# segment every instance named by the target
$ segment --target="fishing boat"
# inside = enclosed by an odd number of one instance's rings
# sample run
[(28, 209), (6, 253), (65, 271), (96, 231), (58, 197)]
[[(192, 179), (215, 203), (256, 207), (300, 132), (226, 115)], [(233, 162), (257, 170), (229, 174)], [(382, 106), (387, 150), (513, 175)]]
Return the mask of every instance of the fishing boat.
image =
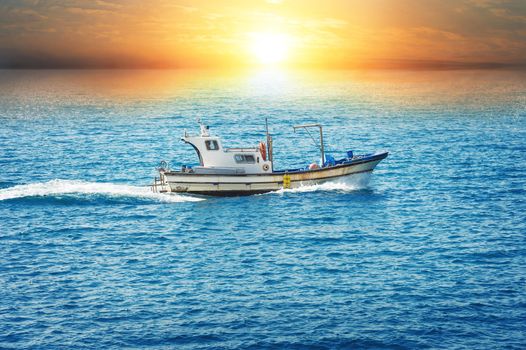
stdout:
[(272, 139), (266, 122), (266, 142), (260, 142), (256, 147), (240, 148), (225, 148), (220, 137), (211, 134), (209, 127), (198, 120), (201, 132), (197, 135), (190, 135), (185, 131), (181, 140), (192, 147), (196, 152), (199, 159), (199, 165), (195, 166), (182, 165), (179, 170), (169, 169), (167, 162), (162, 161), (158, 169), (159, 175), (151, 186), (153, 191), (159, 193), (172, 192), (219, 196), (234, 196), (258, 194), (284, 189), (290, 189), (348, 178), (360, 174), (372, 172), (378, 163), (388, 156), (388, 152), (378, 152), (354, 156), (353, 151), (347, 151), (345, 157), (337, 160), (333, 157), (324, 153), (323, 127), (319, 124), (309, 124), (293, 126), (294, 131), (305, 130), (312, 137), (308, 129), (315, 128), (319, 130), (319, 147), (321, 154), (321, 163), (311, 163), (302, 168), (279, 170), (274, 170)]

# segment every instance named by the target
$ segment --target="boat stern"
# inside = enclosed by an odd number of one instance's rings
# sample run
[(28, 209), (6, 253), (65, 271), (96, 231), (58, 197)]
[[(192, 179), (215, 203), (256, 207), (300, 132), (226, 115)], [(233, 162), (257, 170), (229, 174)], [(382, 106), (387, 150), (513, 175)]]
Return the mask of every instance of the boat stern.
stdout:
[(168, 162), (162, 161), (158, 169), (157, 169), (159, 173), (159, 177), (154, 177), (154, 180), (150, 187), (153, 193), (166, 193), (171, 192), (171, 190), (166, 177), (165, 172), (169, 171), (167, 163)]

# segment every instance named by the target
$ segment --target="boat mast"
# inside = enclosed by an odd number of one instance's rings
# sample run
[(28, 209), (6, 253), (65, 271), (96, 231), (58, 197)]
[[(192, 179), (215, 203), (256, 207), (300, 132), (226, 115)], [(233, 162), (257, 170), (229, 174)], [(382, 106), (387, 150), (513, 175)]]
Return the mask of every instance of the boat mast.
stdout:
[(266, 117), (265, 120), (266, 132), (267, 146), (267, 150), (268, 158), (271, 163), (271, 171), (273, 171), (273, 166), (272, 143), (272, 139), (269, 133), (268, 123), (268, 119)]
[(321, 153), (321, 166), (323, 167), (325, 163), (324, 146), (323, 134), (322, 125), (320, 124), (303, 124), (305, 125), (301, 125), (293, 126), (294, 132), (298, 129), (302, 128), (306, 130), (309, 135), (312, 138), (308, 130), (308, 128), (315, 127), (319, 128), (320, 138), (320, 146), (319, 146)]

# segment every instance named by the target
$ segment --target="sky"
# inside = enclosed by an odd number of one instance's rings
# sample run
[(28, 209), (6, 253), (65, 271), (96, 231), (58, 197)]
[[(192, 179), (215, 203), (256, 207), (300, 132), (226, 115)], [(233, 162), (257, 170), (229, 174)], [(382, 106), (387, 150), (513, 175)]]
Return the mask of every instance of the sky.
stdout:
[(526, 66), (526, 0), (256, 0), (179, 1), (175, 0), (0, 0), (0, 68), (232, 68), (259, 65), (280, 65), (294, 67), (338, 68), (383, 67), (498, 67), (503, 65)]

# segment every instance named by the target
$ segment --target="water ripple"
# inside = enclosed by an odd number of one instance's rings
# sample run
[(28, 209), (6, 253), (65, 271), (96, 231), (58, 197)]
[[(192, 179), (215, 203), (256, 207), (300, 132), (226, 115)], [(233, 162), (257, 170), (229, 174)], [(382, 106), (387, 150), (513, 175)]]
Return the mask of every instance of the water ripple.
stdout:
[[(525, 72), (332, 72), (321, 78), (291, 76), (274, 82), (261, 77), (224, 76), (192, 72), (33, 72), (0, 72), (0, 348), (20, 349), (165, 348), (190, 349), (406, 349), (443, 348), (462, 349), (526, 349), (526, 248), (525, 194), (526, 153)], [(215, 198), (153, 194), (144, 185), (152, 182), (159, 159), (169, 160), (173, 166), (196, 163), (195, 153), (178, 140), (186, 127), (190, 131), (199, 115), (210, 124), (212, 133), (224, 136), (229, 146), (255, 145), (264, 138), (264, 117), (270, 118), (277, 168), (305, 166), (320, 157), (308, 136), (292, 133), (292, 124), (323, 122), (327, 151), (339, 157), (349, 148), (362, 153), (388, 148), (390, 155), (373, 174), (350, 183), (332, 183), (247, 197)]]

